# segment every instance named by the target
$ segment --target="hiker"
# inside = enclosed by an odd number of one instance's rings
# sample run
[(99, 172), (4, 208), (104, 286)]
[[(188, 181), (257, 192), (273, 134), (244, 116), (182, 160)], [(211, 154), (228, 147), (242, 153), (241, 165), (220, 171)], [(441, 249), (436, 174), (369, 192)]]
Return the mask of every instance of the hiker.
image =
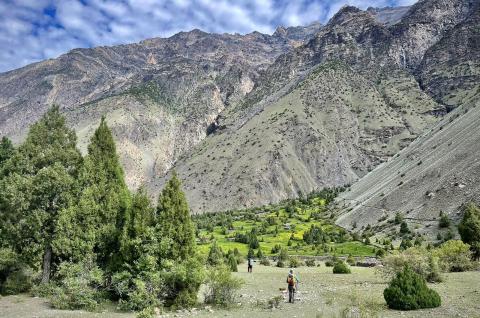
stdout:
[(295, 297), (295, 292), (297, 288), (298, 290), (298, 285), (299, 281), (297, 276), (294, 273), (293, 269), (290, 269), (287, 277), (287, 281), (289, 297), (289, 303), (294, 303)]
[(248, 265), (248, 272), (251, 273), (252, 273), (253, 265), (253, 260), (252, 258), (248, 258), (248, 263), (247, 261)]

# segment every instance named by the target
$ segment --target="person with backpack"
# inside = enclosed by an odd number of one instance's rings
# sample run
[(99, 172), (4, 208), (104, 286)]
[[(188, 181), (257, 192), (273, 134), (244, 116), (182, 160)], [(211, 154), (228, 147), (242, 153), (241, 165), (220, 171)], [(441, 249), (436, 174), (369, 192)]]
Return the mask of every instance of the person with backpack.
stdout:
[(248, 265), (247, 269), (249, 273), (252, 273), (253, 267), (253, 260), (250, 256), (250, 258), (248, 258), (247, 265), (248, 263), (247, 267)]
[(294, 273), (293, 269), (290, 269), (287, 278), (287, 282), (289, 297), (289, 303), (294, 303), (295, 297), (295, 292), (298, 287), (298, 285), (299, 281), (297, 276)]

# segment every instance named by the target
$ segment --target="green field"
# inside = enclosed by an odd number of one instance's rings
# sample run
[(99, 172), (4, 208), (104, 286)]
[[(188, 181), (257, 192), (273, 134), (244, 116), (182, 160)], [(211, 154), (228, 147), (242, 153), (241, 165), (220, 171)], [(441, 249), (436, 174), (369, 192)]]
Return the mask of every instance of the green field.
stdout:
[[(197, 225), (197, 243), (202, 254), (207, 254), (212, 243), (216, 241), (223, 251), (238, 249), (241, 254), (246, 255), (251, 244), (244, 242), (238, 239), (238, 235), (247, 235), (253, 231), (260, 247), (252, 247), (257, 254), (259, 248), (265, 256), (276, 256), (275, 246), (280, 246), (288, 250), (289, 255), (308, 256), (335, 255), (374, 256), (377, 248), (354, 239), (350, 234), (334, 224), (334, 220), (327, 206), (332, 197), (323, 192), (301, 200), (290, 200), (277, 205), (271, 205), (251, 210), (246, 210), (198, 216), (193, 217)], [(321, 232), (314, 242), (304, 239), (304, 234), (310, 230), (313, 225)]]

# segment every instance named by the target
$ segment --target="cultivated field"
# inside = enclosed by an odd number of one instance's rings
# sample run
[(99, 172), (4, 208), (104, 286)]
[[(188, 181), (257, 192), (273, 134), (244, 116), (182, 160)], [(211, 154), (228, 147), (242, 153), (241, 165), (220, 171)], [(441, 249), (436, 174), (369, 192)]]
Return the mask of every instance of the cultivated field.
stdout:
[[(368, 268), (352, 267), (352, 275), (335, 275), (331, 273), (331, 268), (327, 267), (322, 263), (320, 267), (302, 267), (297, 269), (301, 281), (298, 301), (294, 305), (282, 301), (277, 309), (269, 309), (266, 303), (275, 296), (282, 295), (280, 289), (285, 287), (286, 274), (288, 269), (256, 265), (252, 274), (247, 273), (245, 264), (240, 265), (239, 270), (235, 275), (244, 279), (245, 283), (240, 292), (237, 306), (228, 310), (203, 308), (199, 307), (194, 311), (169, 313), (164, 316), (172, 317), (316, 317), (420, 317), (424, 318), (435, 317), (466, 317), (471, 318), (480, 317), (480, 272), (450, 273), (445, 275), (444, 283), (429, 285), (442, 296), (442, 307), (433, 309), (405, 312), (389, 310), (386, 306), (382, 293), (386, 285), (385, 280), (376, 274), (374, 269)], [(80, 311), (62, 311), (49, 308), (47, 300), (21, 295), (4, 297), (0, 299), (0, 316), (7, 318), (33, 317), (44, 318), (60, 318), (81, 317), (85, 318), (104, 317), (111, 318), (136, 317), (133, 313), (116, 313), (113, 306), (105, 306), (103, 311), (96, 313), (91, 313)]]

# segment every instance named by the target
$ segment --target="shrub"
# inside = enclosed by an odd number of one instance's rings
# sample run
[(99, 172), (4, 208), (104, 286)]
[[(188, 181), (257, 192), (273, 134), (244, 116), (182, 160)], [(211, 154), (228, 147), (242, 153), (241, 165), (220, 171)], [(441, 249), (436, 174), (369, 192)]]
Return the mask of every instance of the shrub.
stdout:
[(270, 266), (270, 262), (268, 258), (267, 257), (263, 257), (260, 261), (260, 264), (266, 266)]
[(227, 263), (230, 269), (230, 271), (234, 272), (238, 272), (237, 261), (237, 260), (232, 252), (231, 254), (229, 254), (227, 259)]
[(302, 264), (301, 260), (300, 260), (296, 257), (290, 257), (289, 262), (289, 266), (290, 268), (294, 268), (302, 266)]
[(21, 268), (11, 273), (6, 279), (2, 286), (2, 294), (8, 295), (12, 295), (29, 291), (32, 287), (32, 275), (33, 275), (32, 271), (26, 268)]
[(433, 308), (441, 306), (441, 299), (437, 292), (427, 287), (425, 279), (407, 266), (401, 272), (397, 273), (396, 277), (390, 282), (389, 286), (384, 291), (384, 297), (390, 309), (408, 310), (412, 310), (424, 308)]
[(30, 290), (32, 286), (32, 272), (21, 264), (17, 254), (12, 250), (8, 248), (0, 248), (0, 294), (5, 295), (11, 295), (16, 294)]
[(305, 262), (305, 265), (309, 267), (313, 267), (317, 264), (315, 264), (315, 260), (313, 258), (309, 258), (311, 259), (307, 259)]
[(279, 253), (278, 257), (279, 261), (283, 261), (283, 262), (287, 261), (289, 257), (287, 249), (283, 248), (281, 248), (279, 252)]
[(103, 273), (99, 268), (92, 264), (72, 263), (65, 262), (60, 265), (54, 278), (57, 283), (53, 289), (50, 298), (51, 305), (55, 308), (60, 309), (76, 309), (95, 310), (100, 302), (103, 300), (105, 295), (101, 292), (104, 280)]
[(224, 266), (217, 266), (212, 269), (208, 274), (206, 282), (207, 288), (205, 296), (205, 302), (207, 303), (225, 307), (232, 305), (235, 301), (236, 294), (242, 285), (243, 281), (237, 278), (233, 277), (230, 271)]
[(220, 248), (215, 240), (211, 245), (207, 259), (207, 263), (212, 266), (216, 266), (222, 264), (224, 260), (223, 252), (221, 248), (221, 246)]
[(451, 240), (444, 243), (438, 248), (433, 252), (436, 257), (438, 257), (440, 266), (443, 271), (452, 272), (460, 272), (468, 270), (472, 268), (473, 266), (471, 259), (471, 255), (470, 246), (466, 244), (459, 240)]
[(282, 268), (284, 268), (286, 266), (284, 262), (285, 261), (279, 260), (278, 259), (276, 266)]
[(340, 262), (336, 262), (333, 268), (333, 273), (336, 274), (350, 274), (351, 272), (351, 271), (347, 264), (342, 261), (338, 261)]
[(480, 258), (480, 208), (474, 204), (472, 202), (464, 208), (464, 214), (462, 220), (458, 226), (458, 230), (460, 235), (463, 242), (469, 244), (473, 254), (473, 258), (478, 259)]
[(349, 255), (346, 261), (350, 266), (355, 266), (356, 262), (355, 258), (351, 255)]
[(198, 291), (205, 278), (205, 271), (203, 262), (197, 257), (192, 257), (180, 263), (170, 263), (166, 266), (164, 266), (164, 270), (162, 273), (163, 286), (162, 295), (165, 301), (165, 306), (172, 306), (175, 308), (187, 308), (196, 305)]
[[(402, 270), (407, 265), (414, 271), (430, 282), (438, 282), (440, 275), (438, 271), (438, 258), (434, 256), (427, 249), (420, 247), (413, 247), (399, 253), (388, 255), (382, 260), (383, 266), (379, 269), (385, 277), (390, 278)], [(432, 255), (436, 259), (431, 260)]]
[(375, 255), (379, 258), (383, 258), (386, 254), (386, 253), (385, 249), (381, 248), (379, 248), (378, 250), (377, 248)]
[(142, 310), (136, 315), (136, 318), (151, 318), (155, 316), (155, 312), (153, 308), (149, 307)]
[(332, 260), (329, 260), (325, 261), (325, 266), (328, 267), (332, 267), (334, 266), (334, 262)]
[(275, 296), (268, 300), (268, 306), (270, 309), (277, 308), (279, 307), (281, 302), (282, 302), (283, 298), (282, 296)]
[(442, 211), (440, 212), (439, 227), (442, 228), (448, 228), (450, 226), (451, 222), (448, 216)]

